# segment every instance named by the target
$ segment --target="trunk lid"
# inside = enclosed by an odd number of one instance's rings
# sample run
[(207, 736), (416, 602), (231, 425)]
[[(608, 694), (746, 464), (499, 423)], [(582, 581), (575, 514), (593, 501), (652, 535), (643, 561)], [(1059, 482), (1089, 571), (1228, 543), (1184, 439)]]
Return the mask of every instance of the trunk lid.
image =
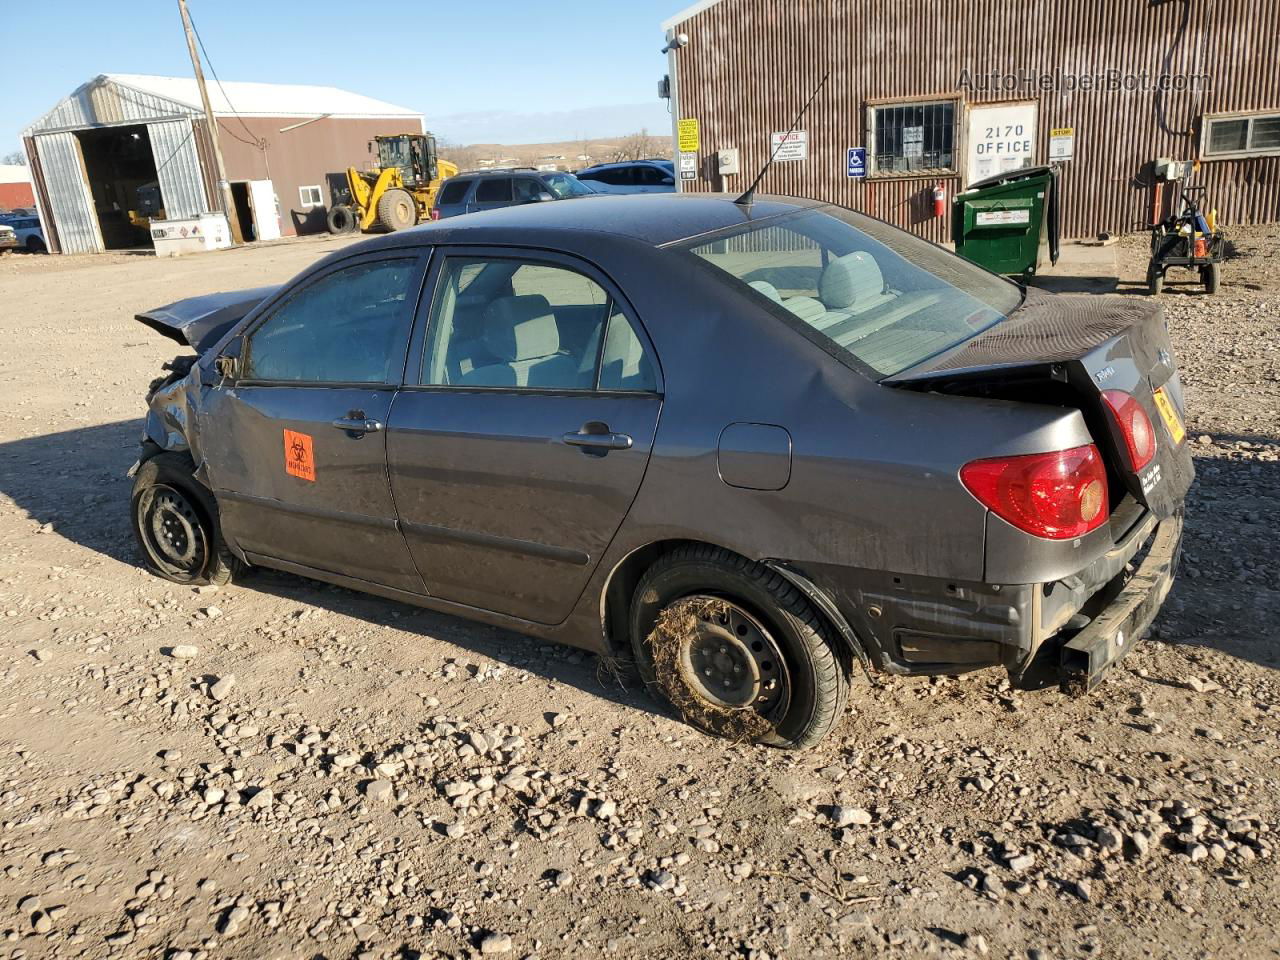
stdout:
[[(1078, 407), (1108, 465), (1113, 513), (1126, 491), (1163, 519), (1179, 509), (1194, 474), (1187, 442), (1183, 394), (1162, 309), (1145, 299), (1123, 296), (1060, 296), (1029, 288), (1024, 305), (1009, 318), (960, 345), (909, 370), (883, 381), (888, 386), (936, 392)], [(1123, 437), (1102, 396), (1103, 390), (1120, 390), (1133, 395), (1150, 420), (1157, 440), (1154, 458), (1138, 472), (1131, 469)]]
[(200, 355), (218, 342), (226, 331), (266, 299), (278, 290), (280, 286), (265, 286), (257, 288), (199, 296), (182, 300), (135, 315), (137, 320), (176, 342), (188, 344)]

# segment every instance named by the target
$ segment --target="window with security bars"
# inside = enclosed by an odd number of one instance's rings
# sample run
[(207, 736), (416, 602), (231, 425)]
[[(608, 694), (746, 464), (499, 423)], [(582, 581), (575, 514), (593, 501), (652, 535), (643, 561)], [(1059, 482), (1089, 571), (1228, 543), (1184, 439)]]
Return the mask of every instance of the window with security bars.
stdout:
[(883, 104), (870, 106), (868, 142), (873, 145), (871, 174), (885, 176), (955, 170), (957, 103), (954, 99), (918, 102)]
[(1202, 155), (1207, 159), (1223, 157), (1236, 157), (1280, 154), (1280, 111), (1265, 114), (1239, 115), (1205, 118), (1205, 129), (1202, 144)]

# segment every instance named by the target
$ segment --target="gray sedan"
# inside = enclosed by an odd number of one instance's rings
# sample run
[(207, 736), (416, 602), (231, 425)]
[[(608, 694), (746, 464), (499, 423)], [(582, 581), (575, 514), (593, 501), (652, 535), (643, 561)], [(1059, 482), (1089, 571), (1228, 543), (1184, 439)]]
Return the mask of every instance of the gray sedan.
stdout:
[(939, 674), (1000, 666), (1019, 684), (1085, 691), (1146, 631), (1170, 587), (1181, 534), (1182, 503), (1192, 477), (1179, 380), (1160, 308), (1124, 298), (1063, 298), (1024, 289), (893, 227), (842, 208), (789, 198), (655, 195), (504, 209), (370, 239), (334, 254), (283, 286), (187, 300), (140, 315), (142, 322), (194, 348), (153, 385), (132, 500), (134, 528), (150, 569), (178, 583), (224, 582), (250, 566), (272, 567), (631, 660), (646, 684), (702, 730), (794, 748), (816, 743), (840, 717), (854, 673)]

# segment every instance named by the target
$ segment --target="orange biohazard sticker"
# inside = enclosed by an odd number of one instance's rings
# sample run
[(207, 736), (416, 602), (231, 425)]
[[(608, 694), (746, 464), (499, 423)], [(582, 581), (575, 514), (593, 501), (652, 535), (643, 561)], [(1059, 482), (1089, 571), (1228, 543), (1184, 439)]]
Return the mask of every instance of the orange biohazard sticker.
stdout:
[(310, 482), (315, 482), (316, 476), (312, 436), (284, 429), (284, 453), (286, 473)]

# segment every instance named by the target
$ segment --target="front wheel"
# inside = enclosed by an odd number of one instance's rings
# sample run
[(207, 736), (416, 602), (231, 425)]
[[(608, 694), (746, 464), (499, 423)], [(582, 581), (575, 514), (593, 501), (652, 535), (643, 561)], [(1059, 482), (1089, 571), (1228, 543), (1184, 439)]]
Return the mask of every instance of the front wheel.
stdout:
[(414, 226), (417, 221), (417, 205), (412, 195), (407, 190), (396, 188), (385, 191), (377, 204), (377, 214), (380, 223), (389, 233)]
[(194, 476), (194, 464), (185, 454), (163, 452), (142, 463), (134, 479), (131, 502), (132, 525), (148, 569), (166, 580), (185, 585), (227, 584), (241, 565), (225, 546), (218, 525), (216, 503), (211, 494)]
[(797, 749), (814, 745), (825, 736), (843, 712), (848, 690), (847, 662), (826, 624), (795, 586), (773, 570), (721, 549), (699, 545), (677, 548), (660, 559), (645, 573), (634, 595), (631, 612), (631, 640), (636, 663), (647, 687), (672, 704), (686, 721), (708, 733), (733, 740)]

